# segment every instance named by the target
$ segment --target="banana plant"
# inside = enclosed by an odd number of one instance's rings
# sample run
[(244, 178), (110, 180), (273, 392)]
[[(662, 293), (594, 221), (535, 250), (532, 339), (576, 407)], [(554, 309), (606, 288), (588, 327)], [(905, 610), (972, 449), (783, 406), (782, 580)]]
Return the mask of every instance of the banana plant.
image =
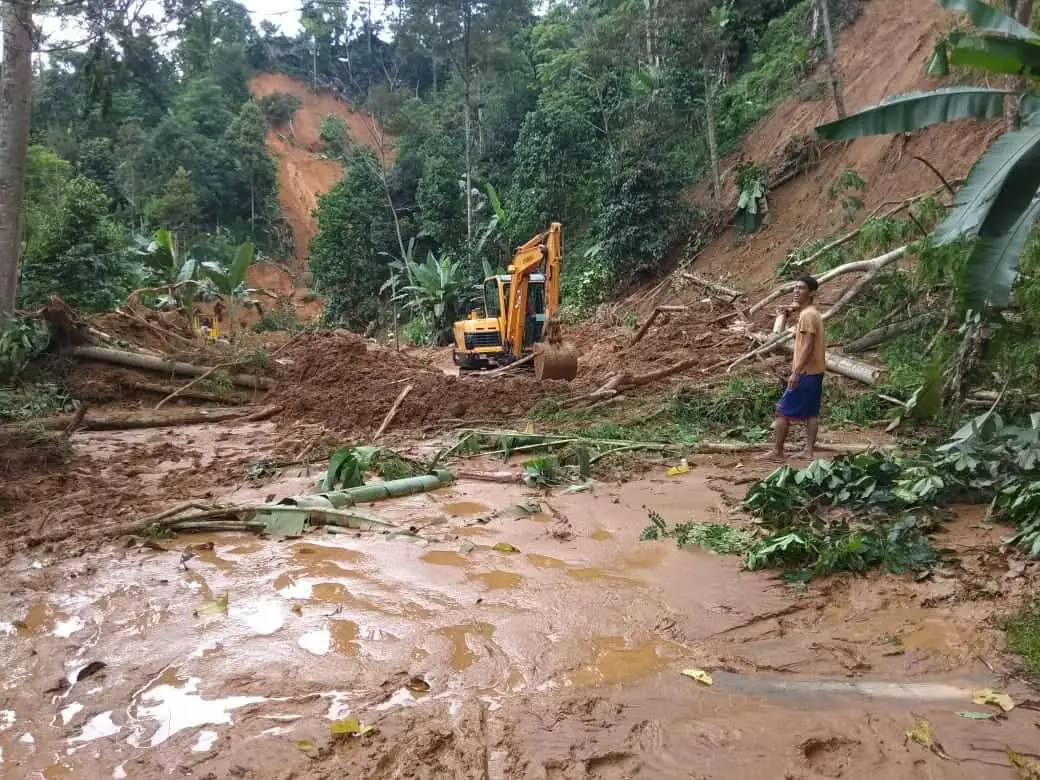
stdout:
[(1007, 98), (1018, 99), (1020, 125), (997, 138), (973, 167), (955, 205), (931, 238), (936, 246), (962, 239), (977, 239), (958, 285), (964, 305), (976, 311), (1007, 308), (1019, 273), (1019, 255), (1040, 212), (1040, 95), (1035, 88), (1040, 79), (1040, 35), (981, 0), (935, 0), (941, 8), (966, 12), (977, 31), (952, 34), (940, 42), (928, 65), (932, 75), (946, 75), (950, 66), (970, 67), (991, 74), (1018, 74), (1034, 82), (1026, 91), (968, 86), (894, 96), (871, 108), (815, 128), (818, 135), (827, 140), (845, 140), (867, 136), (912, 131), (964, 118), (986, 119), (1002, 117)]
[(235, 304), (236, 298), (240, 299), (253, 291), (245, 286), (246, 276), (249, 268), (253, 261), (255, 252), (253, 244), (247, 241), (236, 248), (235, 254), (230, 266), (226, 267), (218, 263), (208, 261), (202, 264), (201, 273), (214, 284), (220, 294), (227, 298), (229, 322), (229, 335), (234, 339), (235, 331)]
[(450, 326), (451, 322), (461, 309), (468, 286), (468, 282), (462, 262), (452, 260), (446, 255), (438, 258), (430, 251), (425, 262), (413, 264), (410, 270), (414, 282), (406, 286), (402, 291), (410, 297), (407, 305), (417, 311), (432, 313), (436, 327), (443, 329)]
[(198, 293), (198, 274), (200, 265), (196, 259), (186, 254), (182, 255), (178, 253), (172, 234), (165, 227), (155, 231), (151, 240), (138, 236), (138, 248), (136, 254), (148, 269), (161, 281), (161, 286), (169, 286), (169, 294), (159, 297), (157, 302), (161, 307), (174, 303), (182, 309), (190, 322), (192, 318), (194, 303)]

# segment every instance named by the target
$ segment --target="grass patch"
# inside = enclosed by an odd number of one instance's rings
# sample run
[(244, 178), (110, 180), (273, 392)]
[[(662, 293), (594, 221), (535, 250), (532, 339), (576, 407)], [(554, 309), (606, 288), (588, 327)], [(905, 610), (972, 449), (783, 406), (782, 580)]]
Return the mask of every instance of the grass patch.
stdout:
[(1001, 625), (1007, 634), (1007, 646), (1010, 651), (1021, 656), (1024, 668), (1033, 675), (1040, 675), (1040, 602), (1034, 602), (1029, 608), (1019, 613), (1004, 618)]

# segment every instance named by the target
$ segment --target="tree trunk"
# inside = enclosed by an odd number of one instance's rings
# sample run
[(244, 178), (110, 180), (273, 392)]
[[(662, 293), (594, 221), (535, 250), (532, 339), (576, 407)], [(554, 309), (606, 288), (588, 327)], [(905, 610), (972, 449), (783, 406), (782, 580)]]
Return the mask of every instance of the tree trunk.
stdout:
[(11, 314), (15, 307), (21, 247), (21, 233), (25, 170), (31, 118), (31, 94), (32, 10), (30, 0), (0, 0), (0, 25), (3, 55), (0, 64), (0, 321)]
[(712, 178), (714, 201), (718, 204), (722, 196), (722, 190), (719, 155), (717, 143), (715, 117), (713, 104), (714, 98), (714, 89), (713, 85), (714, 73), (709, 69), (705, 70), (705, 114), (707, 142)]
[(843, 97), (830, 19), (828, 0), (817, 0), (824, 37), (831, 87), (838, 117), (843, 119), (846, 115)]
[(1033, 0), (1019, 0), (1016, 16), (1017, 20), (1024, 26), (1029, 27), (1031, 22), (1033, 7)]

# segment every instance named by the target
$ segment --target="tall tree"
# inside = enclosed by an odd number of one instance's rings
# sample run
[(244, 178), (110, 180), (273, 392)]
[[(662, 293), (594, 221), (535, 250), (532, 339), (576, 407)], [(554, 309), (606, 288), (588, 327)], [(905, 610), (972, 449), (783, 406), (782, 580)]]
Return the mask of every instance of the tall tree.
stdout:
[(832, 94), (838, 117), (844, 118), (846, 113), (832, 29), (829, 5), (829, 0), (816, 0), (820, 18), (824, 40)]
[(32, 9), (30, 0), (0, 0), (0, 27), (2, 31), (2, 57), (0, 61), (0, 319), (8, 317), (15, 308), (21, 251), (21, 236), (25, 170), (31, 120), (32, 46)]

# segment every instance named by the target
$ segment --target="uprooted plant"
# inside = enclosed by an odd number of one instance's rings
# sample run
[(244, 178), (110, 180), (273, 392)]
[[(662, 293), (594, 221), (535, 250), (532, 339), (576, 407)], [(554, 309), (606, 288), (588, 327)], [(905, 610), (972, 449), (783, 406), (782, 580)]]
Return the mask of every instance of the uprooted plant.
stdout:
[(757, 518), (763, 535), (745, 559), (749, 568), (775, 567), (811, 574), (842, 570), (859, 571), (881, 563), (894, 572), (929, 565), (938, 559), (925, 538), (940, 517), (939, 510), (954, 503), (989, 503), (991, 519), (1015, 526), (1015, 533), (1004, 542), (1022, 547), (1032, 557), (1040, 556), (1040, 414), (1031, 415), (1029, 426), (1008, 425), (991, 410), (970, 421), (945, 442), (914, 457), (888, 457), (875, 452), (829, 461), (818, 460), (800, 471), (784, 465), (751, 487), (742, 506)]

